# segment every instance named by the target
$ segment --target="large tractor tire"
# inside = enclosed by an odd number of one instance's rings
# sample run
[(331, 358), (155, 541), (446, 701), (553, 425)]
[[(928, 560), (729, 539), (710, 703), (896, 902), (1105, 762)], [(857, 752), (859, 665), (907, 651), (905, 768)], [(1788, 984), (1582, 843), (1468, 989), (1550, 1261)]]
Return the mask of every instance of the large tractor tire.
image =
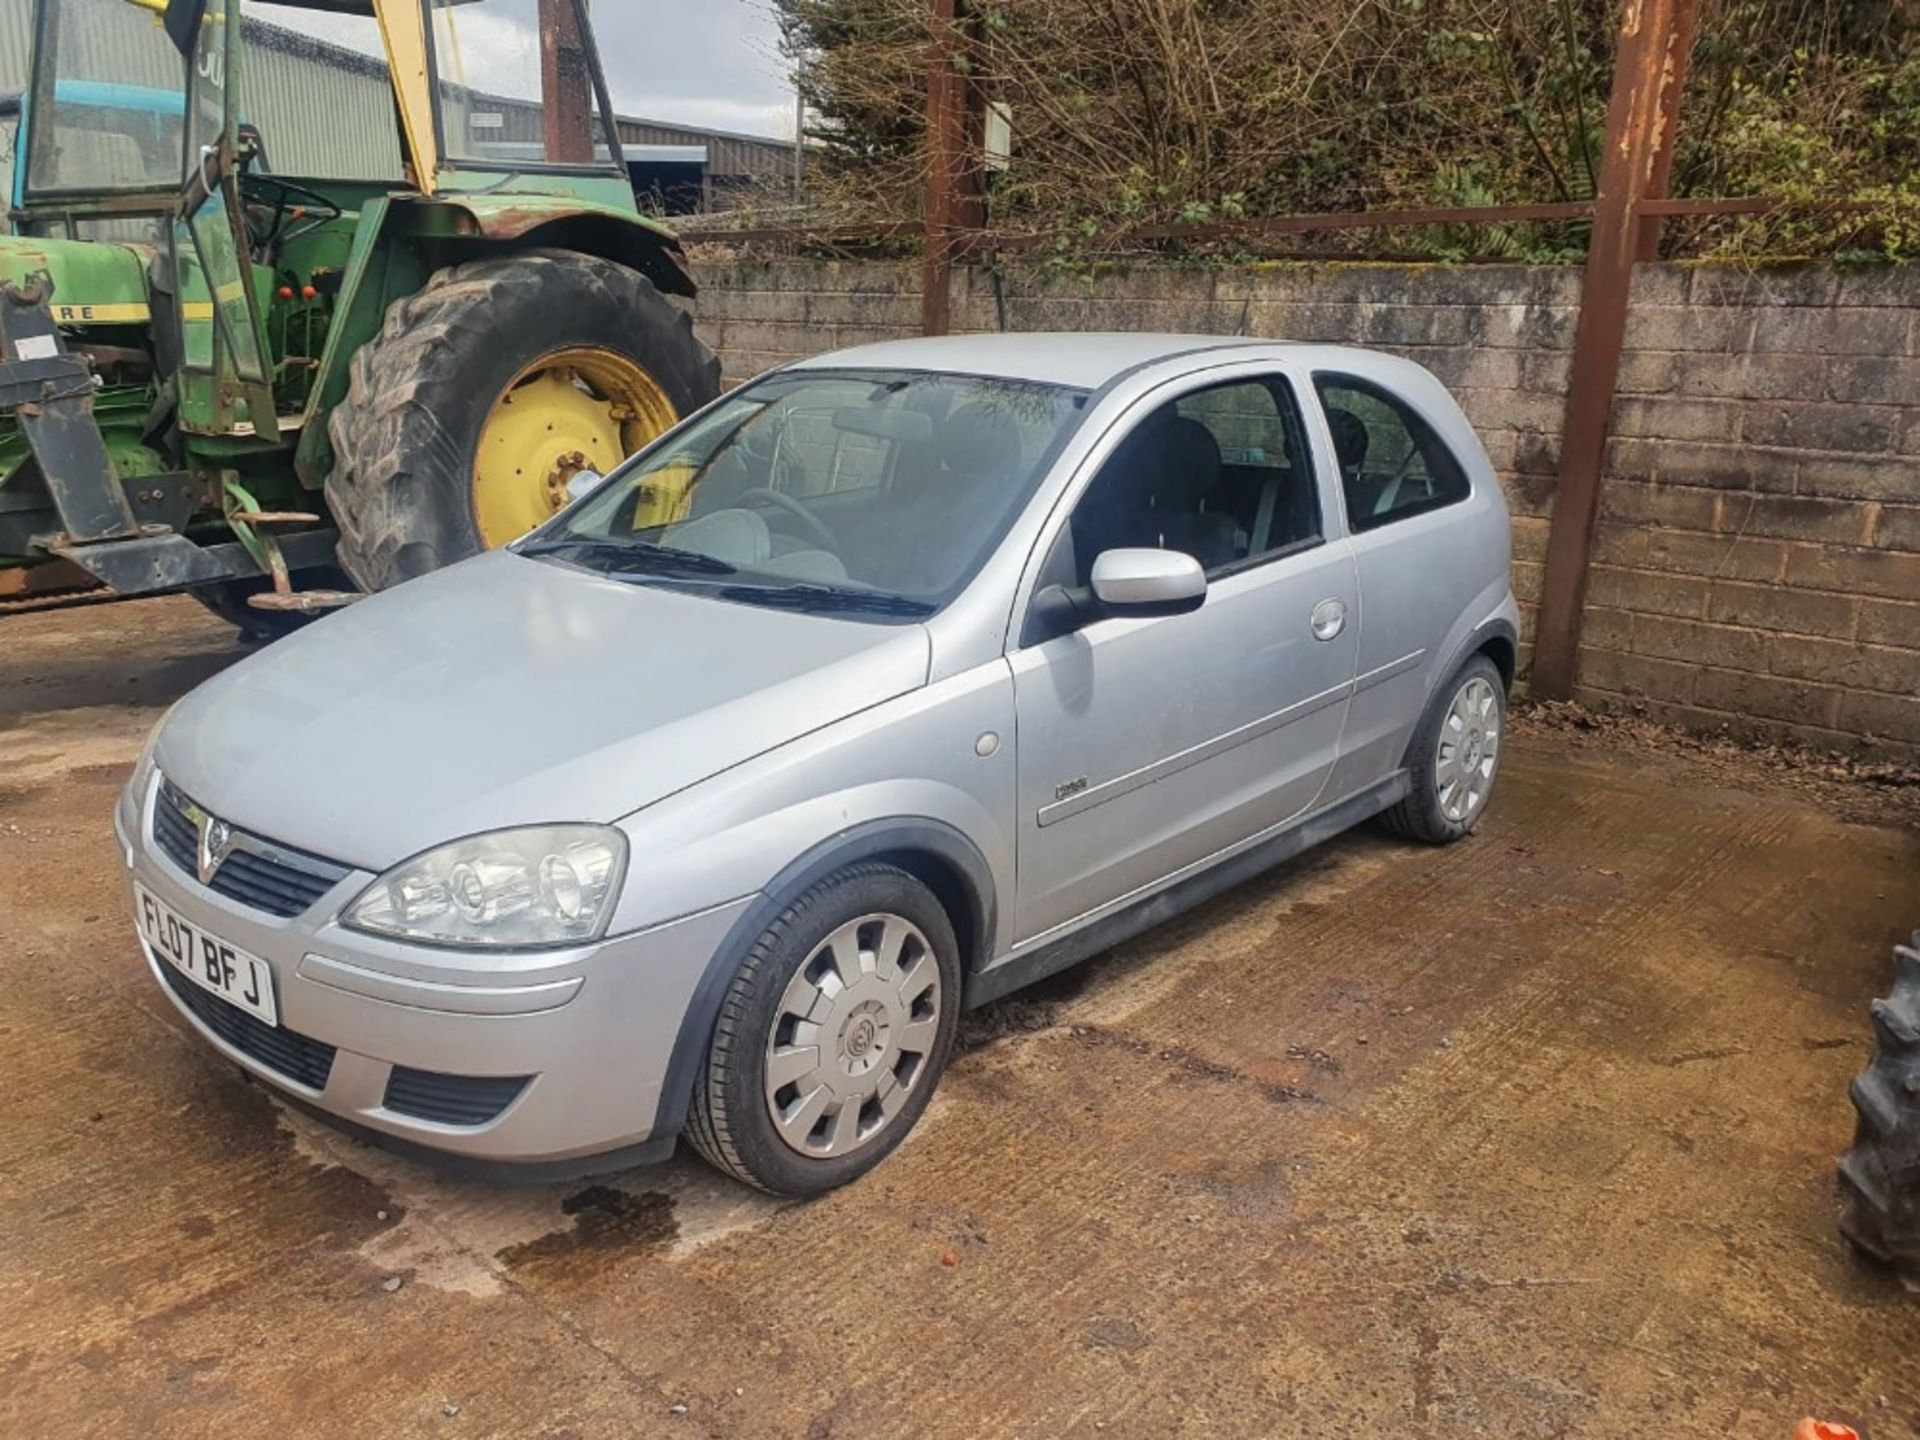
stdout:
[(329, 419), (335, 463), (324, 490), (339, 532), (338, 561), (361, 589), (378, 591), (526, 534), (562, 506), (568, 481), (581, 470), (605, 472), (719, 393), (719, 361), (694, 335), (689, 315), (669, 303), (640, 273), (592, 255), (533, 249), (464, 263), (437, 272), (422, 289), (390, 306), (381, 334), (354, 354), (348, 394)]
[(1920, 1280), (1920, 932), (1909, 945), (1896, 948), (1894, 990), (1870, 1007), (1877, 1048), (1868, 1069), (1854, 1080), (1850, 1093), (1858, 1115), (1855, 1142), (1839, 1162), (1842, 1233), (1863, 1252), (1900, 1270), (1908, 1280)]

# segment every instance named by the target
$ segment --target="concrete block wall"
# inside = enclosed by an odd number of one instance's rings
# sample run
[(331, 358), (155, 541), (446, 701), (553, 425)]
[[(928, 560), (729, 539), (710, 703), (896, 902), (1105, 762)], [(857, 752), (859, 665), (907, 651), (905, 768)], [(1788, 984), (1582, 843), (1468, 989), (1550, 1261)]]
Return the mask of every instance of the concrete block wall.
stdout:
[[(1609, 450), (1580, 667), (1581, 699), (1626, 704), (1686, 726), (1868, 748), (1892, 758), (1920, 760), (1920, 271), (1654, 265), (1639, 271)], [(1415, 358), (1448, 384), (1475, 425), (1507, 492), (1514, 519), (1516, 589), (1529, 622), (1539, 592), (1580, 284), (1579, 271), (1564, 267), (1284, 264), (1221, 269), (1154, 267), (1088, 277), (995, 276), (978, 268), (956, 274), (952, 310), (956, 330), (1157, 330), (1251, 334), (1371, 345)], [(733, 383), (807, 353), (919, 332), (918, 264), (784, 261), (700, 266), (696, 320)]]
[(1896, 758), (1920, 759), (1920, 276), (1909, 270), (1845, 271), (1822, 266), (1750, 270), (1693, 266), (1652, 268), (1638, 276), (1609, 452), (1580, 667), (1581, 686), (1596, 698), (1630, 698), (1669, 721), (1843, 745), (1865, 740)]

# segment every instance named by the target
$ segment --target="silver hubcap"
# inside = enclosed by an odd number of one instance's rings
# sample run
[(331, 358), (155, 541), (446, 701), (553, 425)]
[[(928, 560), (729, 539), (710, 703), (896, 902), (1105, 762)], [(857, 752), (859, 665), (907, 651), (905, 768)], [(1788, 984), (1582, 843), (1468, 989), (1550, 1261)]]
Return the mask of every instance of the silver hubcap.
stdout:
[(1501, 716), (1498, 695), (1489, 681), (1477, 676), (1467, 681), (1454, 696), (1440, 731), (1436, 756), (1436, 781), (1441, 811), (1450, 822), (1465, 823), (1477, 818), (1492, 787), (1499, 757)]
[(939, 1027), (941, 999), (939, 969), (926, 937), (910, 921), (893, 914), (871, 914), (846, 923), (826, 937), (788, 983), (765, 1048), (765, 1096), (778, 1133), (793, 1150), (815, 1159), (844, 1155), (872, 1139), (891, 1122), (924, 1079)]

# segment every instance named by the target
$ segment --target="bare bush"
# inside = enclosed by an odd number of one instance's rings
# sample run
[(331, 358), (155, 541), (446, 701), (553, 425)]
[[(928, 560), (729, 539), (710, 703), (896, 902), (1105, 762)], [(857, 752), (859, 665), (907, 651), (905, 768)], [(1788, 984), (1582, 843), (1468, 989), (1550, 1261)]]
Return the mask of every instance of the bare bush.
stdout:
[[(1014, 162), (991, 192), (995, 228), (1039, 234), (1061, 250), (1101, 250), (1136, 227), (1287, 213), (1580, 200), (1593, 193), (1608, 91), (1618, 0), (976, 0), (951, 46), (971, 82), (1012, 108)], [(1920, 33), (1910, 0), (1707, 0), (1693, 59), (1673, 180), (1676, 194), (1862, 195), (1887, 202), (1876, 215), (1673, 227), (1681, 247), (1838, 249), (1855, 243), (1902, 254), (1916, 242), (1905, 226), (1920, 188)], [(907, 220), (917, 213), (924, 174), (923, 99), (929, 40), (927, 0), (775, 0), (788, 54), (797, 62), (819, 146), (810, 212), (822, 219)], [(1536, 224), (1399, 236), (1421, 249), (1548, 259), (1577, 254), (1585, 243), (1581, 226)]]

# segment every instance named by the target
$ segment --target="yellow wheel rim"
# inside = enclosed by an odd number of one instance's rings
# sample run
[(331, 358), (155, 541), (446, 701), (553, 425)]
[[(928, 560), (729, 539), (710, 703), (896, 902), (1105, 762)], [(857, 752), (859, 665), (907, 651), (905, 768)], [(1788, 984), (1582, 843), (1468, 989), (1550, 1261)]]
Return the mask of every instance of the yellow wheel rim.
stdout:
[(508, 543), (543, 523), (566, 503), (567, 482), (584, 469), (603, 474), (676, 423), (678, 416), (663, 390), (643, 368), (622, 354), (594, 347), (572, 347), (547, 354), (522, 369), (495, 400), (482, 430), (472, 472), (473, 512), (482, 543), (489, 549)]

